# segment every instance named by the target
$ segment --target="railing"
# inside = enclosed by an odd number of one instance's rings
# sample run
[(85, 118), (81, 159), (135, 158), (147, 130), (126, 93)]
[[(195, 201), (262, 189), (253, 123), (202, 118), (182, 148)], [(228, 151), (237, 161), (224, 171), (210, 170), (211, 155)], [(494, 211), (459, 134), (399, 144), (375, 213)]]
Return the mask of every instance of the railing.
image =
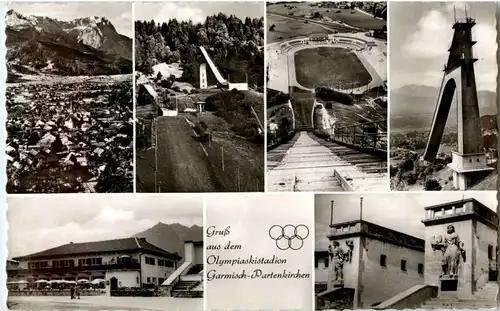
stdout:
[(344, 127), (336, 128), (334, 129), (333, 134), (329, 135), (332, 140), (338, 142), (366, 149), (370, 149), (374, 150), (387, 152), (387, 120), (386, 119), (378, 121), (356, 124)]
[(272, 131), (268, 130), (267, 135), (267, 146), (268, 150), (273, 148), (288, 141), (294, 136), (295, 132), (291, 127), (290, 129), (283, 131)]
[(464, 17), (462, 18), (455, 18), (455, 23), (474, 23), (477, 21), (473, 18), (468, 17)]
[(57, 274), (62, 273), (68, 273), (84, 271), (93, 270), (101, 270), (124, 269), (140, 269), (141, 267), (140, 263), (136, 260), (131, 260), (130, 262), (114, 263), (110, 263), (110, 262), (99, 265), (92, 265), (60, 267), (35, 268), (33, 269), (19, 269), (15, 270), (18, 274), (29, 273), (34, 273), (38, 274), (51, 273)]
[[(23, 289), (25, 290), (8, 289), (8, 295), (11, 296), (66, 296), (70, 297), (70, 289)], [(91, 289), (89, 290), (80, 290), (80, 296), (94, 296), (105, 295), (107, 291), (100, 289)]]

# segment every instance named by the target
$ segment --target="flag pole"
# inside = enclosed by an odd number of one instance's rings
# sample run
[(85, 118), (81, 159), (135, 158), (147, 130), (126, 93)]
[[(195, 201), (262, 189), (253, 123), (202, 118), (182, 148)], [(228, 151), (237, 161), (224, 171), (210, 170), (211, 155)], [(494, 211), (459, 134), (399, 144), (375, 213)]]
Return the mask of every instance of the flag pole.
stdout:
[(363, 197), (360, 197), (360, 222), (362, 221), (363, 211)]

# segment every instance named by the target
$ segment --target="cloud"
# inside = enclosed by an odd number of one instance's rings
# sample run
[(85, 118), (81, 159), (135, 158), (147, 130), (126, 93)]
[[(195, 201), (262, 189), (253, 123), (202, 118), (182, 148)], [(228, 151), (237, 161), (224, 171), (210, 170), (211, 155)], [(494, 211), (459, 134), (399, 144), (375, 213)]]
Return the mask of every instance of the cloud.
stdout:
[(7, 243), (10, 257), (24, 255), (72, 242), (77, 243), (127, 237), (151, 227), (160, 222), (168, 224), (179, 223), (186, 226), (203, 225), (203, 212), (202, 197), (195, 195), (172, 195), (167, 202), (162, 196), (107, 195), (103, 197), (92, 196), (82, 197), (67, 196), (59, 197), (23, 197), (9, 198), (7, 215), (9, 227)]
[(444, 14), (436, 10), (431, 10), (419, 20), (417, 24), (418, 30), (409, 37), (408, 41), (404, 43), (403, 50), (404, 52), (416, 57), (423, 58), (429, 58), (442, 57), (447, 55), (447, 52), (453, 32), (447, 19)]
[(115, 224), (116, 223), (131, 221), (133, 220), (135, 215), (133, 211), (125, 211), (118, 208), (107, 206), (107, 207), (103, 208), (96, 217), (95, 220), (100, 223), (106, 224), (107, 223)]
[(494, 25), (483, 23), (478, 23), (473, 29), (473, 39), (477, 41), (477, 44), (473, 47), (474, 55), (478, 60), (475, 64), (476, 81), (478, 89), (496, 90), (497, 69), (496, 62), (497, 64), (496, 55), (497, 48), (496, 35), (496, 29)]
[(206, 18), (206, 14), (199, 8), (187, 6), (186, 4), (180, 3), (169, 2), (164, 4), (158, 12), (154, 19), (156, 22), (163, 21), (167, 21), (171, 19), (184, 20), (190, 20), (194, 23), (200, 23), (204, 22)]

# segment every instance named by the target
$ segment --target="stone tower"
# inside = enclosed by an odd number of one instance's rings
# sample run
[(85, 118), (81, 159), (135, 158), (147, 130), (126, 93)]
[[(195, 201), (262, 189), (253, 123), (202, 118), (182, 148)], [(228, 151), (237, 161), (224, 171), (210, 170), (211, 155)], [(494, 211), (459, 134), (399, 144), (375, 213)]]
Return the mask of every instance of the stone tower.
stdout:
[(200, 89), (206, 89), (208, 88), (207, 75), (206, 67), (206, 63), (202, 63), (201, 65), (200, 63)]
[(466, 199), (457, 201), (426, 207), (426, 217), (422, 221), (425, 226), (425, 253), (424, 276), (425, 284), (439, 286), (439, 297), (469, 298), (489, 281), (496, 278), (497, 272), (496, 264), (497, 260), (497, 255), (495, 251), (497, 243), (498, 217), (496, 213), (475, 199)]
[(474, 63), (478, 60), (473, 57), (473, 46), (476, 42), (472, 40), (472, 30), (476, 20), (466, 17), (455, 20), (453, 27), (454, 33), (449, 52), (449, 57), (444, 69), (443, 78), (425, 152), (423, 158), (427, 161), (433, 161), (437, 155), (452, 102), (454, 98), (457, 104), (458, 114), (458, 150), (453, 152), (452, 163), (448, 165), (453, 171), (453, 184), (456, 189), (464, 190), (473, 183), (479, 172), (494, 170), (487, 166), (485, 154), (483, 148), (478, 101), (474, 70)]

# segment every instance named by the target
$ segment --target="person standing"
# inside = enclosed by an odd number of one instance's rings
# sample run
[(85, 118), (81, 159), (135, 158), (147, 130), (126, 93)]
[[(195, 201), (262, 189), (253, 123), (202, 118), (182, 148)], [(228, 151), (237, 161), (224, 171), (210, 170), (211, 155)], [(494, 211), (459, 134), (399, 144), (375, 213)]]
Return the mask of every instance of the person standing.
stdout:
[(71, 296), (71, 300), (75, 298), (74, 296), (75, 294), (75, 290), (74, 286), (71, 286), (70, 291)]
[(78, 285), (77, 285), (75, 289), (75, 292), (77, 299), (80, 299), (80, 289)]

